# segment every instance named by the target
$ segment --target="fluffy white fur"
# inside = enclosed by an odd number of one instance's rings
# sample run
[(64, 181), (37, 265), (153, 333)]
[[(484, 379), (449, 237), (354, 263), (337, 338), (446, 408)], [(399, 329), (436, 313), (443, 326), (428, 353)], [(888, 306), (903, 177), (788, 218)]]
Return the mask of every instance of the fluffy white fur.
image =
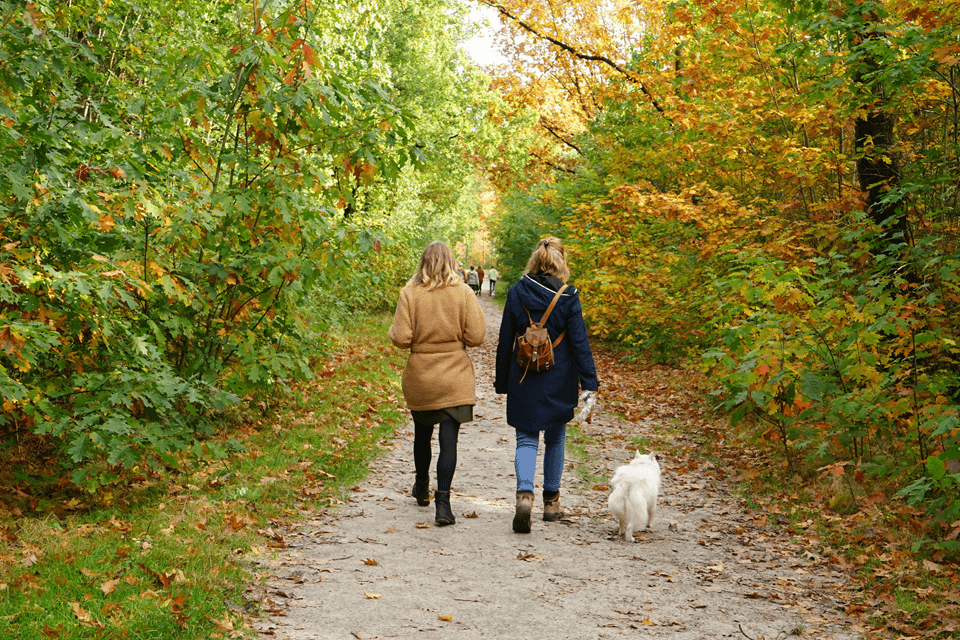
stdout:
[(626, 540), (633, 540), (633, 532), (650, 526), (654, 518), (660, 485), (660, 468), (654, 452), (643, 456), (638, 450), (634, 459), (628, 464), (618, 467), (610, 481), (612, 491), (608, 499), (609, 511), (619, 520), (620, 532)]

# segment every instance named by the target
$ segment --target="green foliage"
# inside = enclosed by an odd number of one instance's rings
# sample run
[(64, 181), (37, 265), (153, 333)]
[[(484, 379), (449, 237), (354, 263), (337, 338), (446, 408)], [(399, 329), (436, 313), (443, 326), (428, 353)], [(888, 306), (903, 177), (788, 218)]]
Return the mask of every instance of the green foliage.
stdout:
[(514, 189), (503, 197), (497, 217), (491, 221), (491, 237), (498, 259), (498, 268), (502, 276), (516, 283), (525, 268), (527, 262), (539, 239), (548, 236), (561, 236), (561, 224), (562, 206), (550, 190), (530, 193)]
[[(391, 69), (416, 33), (404, 30), (403, 11), (387, 4), (277, 2), (264, 6), (217, 2), (149, 2), (80, 0), (66, 4), (0, 2), (0, 158), (7, 170), (0, 178), (0, 387), (3, 393), (1, 427), (49, 435), (63, 451), (68, 467), (96, 459), (125, 466), (184, 448), (208, 427), (207, 416), (242, 398), (269, 397), (289, 380), (309, 375), (308, 361), (323, 332), (305, 324), (302, 309), (319, 301), (334, 307), (383, 306), (396, 292), (399, 269), (377, 251), (400, 244), (378, 239), (389, 225), (351, 214), (366, 203), (364, 185), (379, 185), (383, 192), (418, 175), (404, 168), (425, 165), (440, 144), (414, 138), (415, 118), (432, 117), (463, 96), (454, 92), (421, 109), (395, 83), (404, 73)], [(432, 78), (417, 94), (422, 99), (441, 85), (458, 88), (450, 39), (439, 38), (436, 47), (448, 47)], [(467, 212), (469, 190), (437, 210)], [(79, 467), (73, 479), (94, 489), (98, 476)], [(454, 20), (451, 15), (436, 22), (433, 37)], [(472, 77), (469, 91), (480, 92), (480, 76)], [(463, 161), (451, 179), (466, 175)], [(391, 56), (379, 49), (389, 37)], [(406, 262), (410, 249), (396, 252)]]
[[(945, 464), (960, 459), (960, 432), (957, 421), (956, 395), (960, 380), (956, 366), (957, 345), (949, 336), (950, 321), (932, 273), (920, 262), (894, 263), (894, 258), (870, 254), (866, 248), (877, 244), (870, 234), (849, 234), (830, 253), (796, 266), (760, 253), (738, 254), (735, 268), (719, 276), (714, 283), (718, 346), (703, 355), (709, 371), (721, 384), (725, 407), (737, 421), (748, 415), (755, 419), (760, 435), (778, 439), (792, 468), (800, 455), (808, 468), (845, 461), (881, 482), (925, 474), (900, 492), (912, 503), (924, 503), (944, 526), (955, 521), (960, 506), (955, 499), (954, 477), (945, 472)], [(936, 276), (955, 282), (960, 263), (944, 257), (936, 261)], [(929, 249), (917, 246), (905, 255), (917, 259), (927, 258)], [(889, 273), (903, 273), (905, 277), (890, 277)]]
[[(390, 4), (388, 21), (378, 47), (390, 70), (391, 98), (405, 112), (415, 117), (419, 164), (407, 166), (390, 180), (351, 181), (348, 187), (356, 205), (349, 212), (349, 219), (381, 240), (375, 252), (359, 258), (350, 271), (339, 273), (337, 285), (324, 287), (318, 303), (342, 313), (355, 309), (387, 309), (395, 305), (397, 293), (414, 271), (425, 244), (439, 239), (454, 247), (472, 237), (480, 225), (480, 177), (475, 165), (494, 155), (499, 144), (510, 135), (510, 126), (495, 126), (488, 115), (498, 98), (488, 90), (489, 80), (467, 58), (459, 44), (470, 35), (464, 25), (470, 6), (459, 0), (431, 0), (425, 3), (406, 0)], [(338, 173), (338, 180), (347, 178)]]

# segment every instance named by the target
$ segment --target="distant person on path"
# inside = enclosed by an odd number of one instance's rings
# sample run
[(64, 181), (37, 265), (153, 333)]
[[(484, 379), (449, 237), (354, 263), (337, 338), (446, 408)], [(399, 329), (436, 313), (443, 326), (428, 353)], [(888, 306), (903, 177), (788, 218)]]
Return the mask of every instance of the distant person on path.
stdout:
[(473, 265), (471, 265), (468, 272), (466, 274), (466, 281), (467, 283), (477, 296), (479, 296), (479, 278), (478, 274)]
[(435, 493), (436, 525), (454, 525), (455, 519), (450, 504), (450, 489), (457, 462), (457, 444), (460, 425), (473, 420), (473, 407), (476, 403), (476, 384), (473, 364), (464, 348), (482, 345), (486, 330), (486, 320), (477, 300), (459, 274), (453, 253), (445, 243), (435, 240), (425, 247), (416, 272), (401, 291), (389, 337), (394, 345), (411, 351), (402, 376), (402, 390), (415, 426), (414, 457), (416, 477), (412, 492), (419, 506), (428, 506), (432, 438), (434, 426), (439, 424), (439, 455), (436, 468), (438, 486)]
[(466, 273), (463, 267), (462, 263), (458, 263), (457, 267), (457, 271), (461, 278), (463, 279), (464, 283), (466, 283)]
[(486, 273), (487, 277), (489, 281), (489, 293), (492, 298), (494, 295), (496, 283), (499, 278), (499, 274), (495, 266), (491, 265), (490, 269)]
[(485, 273), (481, 265), (478, 265), (476, 270), (478, 275), (478, 296), (482, 295), (482, 287)]
[(502, 318), (496, 357), (495, 391), (499, 394), (507, 393), (507, 423), (516, 429), (515, 465), (517, 484), (517, 501), (512, 530), (519, 533), (529, 533), (532, 507), (534, 502), (534, 476), (541, 431), (544, 435), (543, 520), (556, 521), (564, 515), (558, 502), (563, 468), (566, 424), (573, 419), (580, 387), (584, 392), (584, 401), (598, 390), (598, 380), (577, 290), (571, 285), (563, 292), (548, 318), (546, 326), (552, 342), (564, 335), (554, 349), (554, 366), (548, 370), (539, 372), (522, 371), (516, 359), (517, 339), (533, 321), (539, 321), (547, 308), (570, 274), (562, 244), (558, 238), (551, 237), (540, 241), (528, 261), (523, 278), (509, 289)]

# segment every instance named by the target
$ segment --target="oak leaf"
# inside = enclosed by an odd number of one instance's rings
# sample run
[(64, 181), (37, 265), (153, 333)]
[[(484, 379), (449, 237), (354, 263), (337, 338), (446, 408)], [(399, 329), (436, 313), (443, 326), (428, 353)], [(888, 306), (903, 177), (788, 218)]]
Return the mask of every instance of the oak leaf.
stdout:
[(104, 595), (108, 595), (113, 592), (122, 579), (118, 578), (103, 583), (100, 587)]

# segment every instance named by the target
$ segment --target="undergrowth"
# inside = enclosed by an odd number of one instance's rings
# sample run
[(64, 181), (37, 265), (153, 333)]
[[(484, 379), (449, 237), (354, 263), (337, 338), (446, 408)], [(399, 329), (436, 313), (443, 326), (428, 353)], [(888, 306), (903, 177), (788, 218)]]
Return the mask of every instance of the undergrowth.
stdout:
[[(251, 635), (244, 620), (258, 613), (258, 603), (243, 599), (243, 590), (254, 578), (249, 569), (249, 559), (285, 547), (284, 526), (341, 504), (346, 492), (365, 475), (369, 461), (379, 453), (400, 420), (399, 377), (403, 355), (385, 347), (388, 316), (353, 325), (351, 334), (334, 339), (330, 356), (316, 361), (315, 377), (244, 411), (222, 416), (214, 437), (178, 457), (173, 465), (100, 470), (110, 481), (91, 494), (46, 471), (54, 462), (43, 440), (29, 437), (7, 446), (4, 469), (0, 469), (0, 637), (58, 640), (81, 638), (126, 639), (225, 638)], [(213, 451), (226, 452), (222, 458), (208, 454)]]

